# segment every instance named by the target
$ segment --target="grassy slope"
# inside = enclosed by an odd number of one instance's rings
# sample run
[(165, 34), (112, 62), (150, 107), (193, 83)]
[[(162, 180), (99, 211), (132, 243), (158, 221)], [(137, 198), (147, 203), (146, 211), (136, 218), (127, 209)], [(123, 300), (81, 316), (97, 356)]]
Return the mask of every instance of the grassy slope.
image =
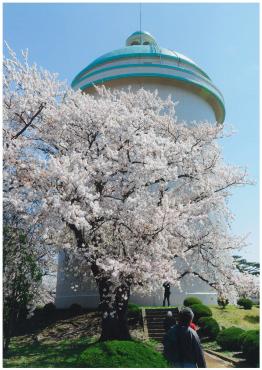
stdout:
[(168, 365), (162, 354), (158, 353), (154, 348), (154, 344), (135, 341), (122, 341), (94, 342), (98, 338), (82, 338), (58, 341), (49, 341), (41, 344), (32, 342), (29, 337), (17, 337), (12, 339), (9, 356), (8, 358), (4, 359), (4, 367), (21, 368), (40, 368), (38, 367), (49, 368), (100, 367), (110, 367), (114, 368), (121, 367), (146, 367), (150, 368), (155, 367), (161, 368), (168, 367)]
[[(22, 337), (14, 337), (11, 342), (10, 354), (8, 358), (4, 360), (4, 367), (74, 367), (77, 365), (80, 354), (92, 343), (98, 338), (96, 337), (88, 337), (63, 340), (56, 340), (47, 335), (47, 337), (51, 339), (42, 343), (33, 343), (31, 335), (29, 335)], [(211, 306), (214, 318), (218, 321), (220, 325), (226, 327), (237, 326), (247, 330), (250, 329), (259, 329), (259, 309), (253, 306), (252, 310), (246, 310), (240, 309), (234, 306), (228, 306), (224, 311), (217, 306)], [(215, 345), (215, 342), (211, 347)]]
[(152, 345), (147, 344), (135, 341), (121, 341), (113, 340), (115, 341), (98, 342), (88, 347), (81, 355), (79, 363), (84, 367), (92, 368), (96, 367), (105, 368), (133, 368), (131, 367), (140, 368), (164, 368), (169, 367), (167, 362), (161, 354), (154, 349)]
[(244, 310), (232, 305), (228, 305), (224, 310), (216, 306), (213, 305), (209, 307), (212, 309), (213, 316), (218, 322), (222, 326), (226, 327), (235, 326), (248, 330), (255, 329), (259, 329), (259, 308), (254, 307), (250, 310)]
[(90, 338), (83, 338), (58, 341), (59, 342), (51, 341), (41, 344), (37, 343), (33, 344), (29, 337), (14, 337), (11, 342), (9, 357), (5, 360), (4, 358), (3, 367), (24, 367), (28, 368), (37, 367), (75, 367), (78, 362), (78, 359), (80, 355), (93, 340)]

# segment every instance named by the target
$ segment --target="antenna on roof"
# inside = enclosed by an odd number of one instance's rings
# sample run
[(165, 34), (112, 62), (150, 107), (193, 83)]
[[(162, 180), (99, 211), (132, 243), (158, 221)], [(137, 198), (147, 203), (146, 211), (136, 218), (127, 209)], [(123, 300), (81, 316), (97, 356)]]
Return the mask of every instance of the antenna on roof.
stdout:
[(141, 35), (142, 28), (142, 3), (141, 2), (139, 3), (140, 7), (140, 44), (142, 44), (142, 33)]

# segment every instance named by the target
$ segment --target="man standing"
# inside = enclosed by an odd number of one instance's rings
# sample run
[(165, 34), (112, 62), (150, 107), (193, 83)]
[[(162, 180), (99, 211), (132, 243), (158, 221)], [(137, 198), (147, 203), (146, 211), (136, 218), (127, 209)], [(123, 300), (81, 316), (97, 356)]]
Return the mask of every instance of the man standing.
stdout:
[(170, 306), (170, 299), (169, 301), (170, 293), (170, 284), (167, 280), (163, 285), (164, 289), (165, 289), (164, 294), (163, 306), (165, 306), (165, 302), (167, 299), (168, 306)]
[(206, 366), (204, 355), (199, 338), (196, 332), (189, 326), (192, 322), (194, 315), (190, 308), (185, 308), (180, 311), (179, 317), (179, 323), (173, 326), (166, 334), (164, 338), (164, 355), (175, 368), (205, 368)]

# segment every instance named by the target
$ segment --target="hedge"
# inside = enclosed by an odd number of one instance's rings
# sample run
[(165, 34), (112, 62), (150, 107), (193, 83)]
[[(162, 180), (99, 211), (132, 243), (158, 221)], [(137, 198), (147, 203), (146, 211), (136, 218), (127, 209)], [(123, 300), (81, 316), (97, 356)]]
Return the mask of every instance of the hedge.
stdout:
[(191, 306), (190, 307), (194, 313), (194, 317), (193, 321), (196, 323), (198, 323), (198, 320), (202, 317), (210, 317), (212, 316), (212, 312), (210, 308), (208, 306), (201, 304), (195, 304)]
[(210, 317), (203, 317), (198, 320), (198, 324), (200, 328), (198, 332), (200, 336), (205, 337), (207, 337), (211, 339), (215, 339), (220, 331), (220, 328), (218, 323), (214, 318)]
[(229, 350), (241, 350), (241, 344), (242, 340), (241, 339), (241, 335), (246, 331), (242, 329), (237, 327), (231, 327), (229, 328), (223, 329), (218, 335), (216, 339), (217, 343), (221, 346), (222, 349)]
[(203, 304), (203, 303), (199, 298), (192, 296), (185, 298), (184, 303), (183, 301), (184, 306), (188, 307), (193, 305), (196, 304)]

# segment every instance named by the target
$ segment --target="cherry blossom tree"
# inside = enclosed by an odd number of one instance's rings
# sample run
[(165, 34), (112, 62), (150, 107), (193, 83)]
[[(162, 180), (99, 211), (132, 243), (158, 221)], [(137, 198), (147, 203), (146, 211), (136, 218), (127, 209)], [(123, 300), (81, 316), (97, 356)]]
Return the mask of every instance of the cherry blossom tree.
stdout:
[(240, 280), (233, 262), (232, 251), (240, 248), (245, 244), (244, 239), (231, 235), (229, 226), (233, 218), (226, 204), (231, 188), (249, 183), (246, 170), (225, 164), (217, 141), (224, 137), (223, 126), (200, 122), (187, 125), (178, 121), (175, 115), (175, 105), (171, 99), (162, 100), (157, 94), (141, 89), (137, 91), (110, 91), (100, 87), (95, 97), (72, 90), (59, 82), (57, 77), (28, 64), (26, 55), (24, 64), (19, 62), (12, 52), (11, 58), (5, 60), (4, 101), (6, 164), (12, 174), (6, 180), (9, 185), (7, 200), (29, 219), (33, 217), (28, 210), (33, 204), (37, 204), (37, 216), (45, 227), (44, 239), (50, 244), (74, 256), (78, 263), (69, 267), (75, 270), (84, 272), (91, 269), (99, 290), (102, 314), (102, 340), (116, 338), (125, 339), (130, 338), (126, 322), (127, 306), (131, 289), (150, 293), (167, 280), (177, 287), (184, 276), (193, 275), (206, 282), (221, 294), (233, 298), (237, 295), (236, 286)]

